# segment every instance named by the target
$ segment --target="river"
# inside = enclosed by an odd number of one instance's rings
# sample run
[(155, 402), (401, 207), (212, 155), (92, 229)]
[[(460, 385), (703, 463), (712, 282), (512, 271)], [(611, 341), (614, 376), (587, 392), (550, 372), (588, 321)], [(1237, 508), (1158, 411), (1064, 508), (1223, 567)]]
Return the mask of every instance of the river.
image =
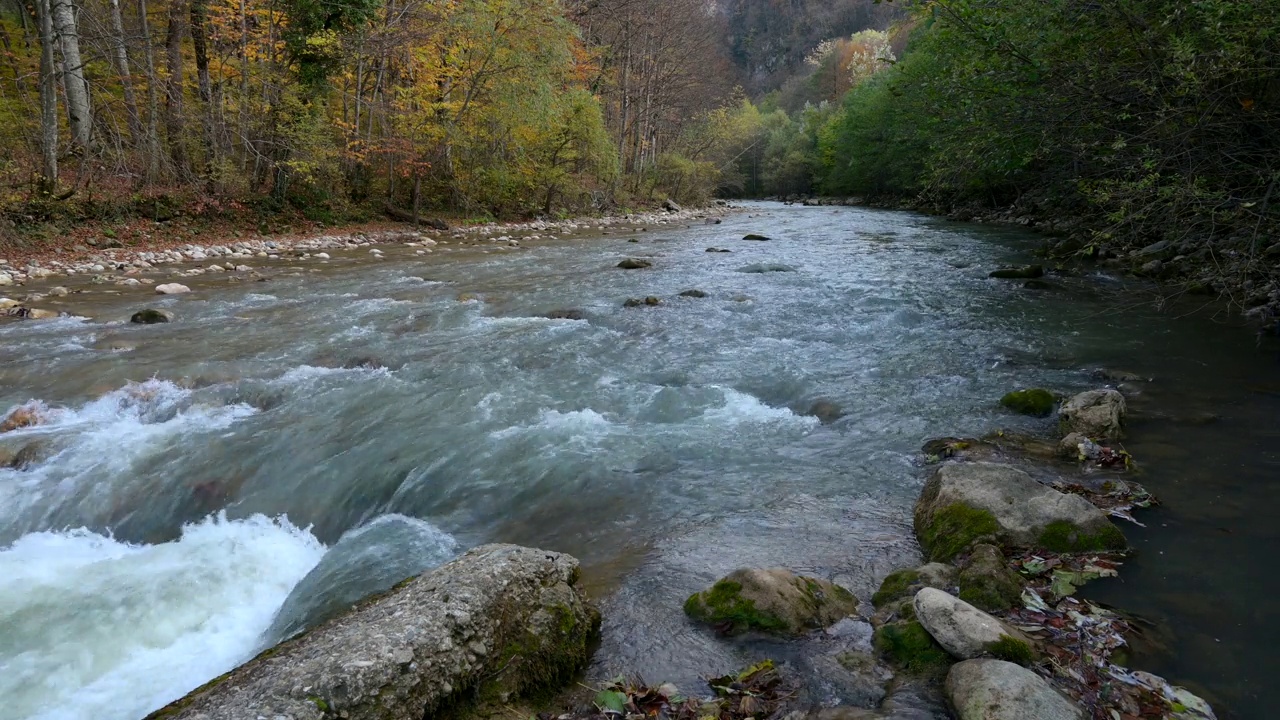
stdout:
[[(195, 283), (192, 295), (161, 298), (92, 285), (64, 302), (89, 317), (0, 325), (0, 411), (35, 398), (48, 409), (49, 423), (0, 435), (0, 449), (29, 449), (25, 468), (0, 470), (0, 717), (27, 720), (136, 720), (343, 603), (488, 541), (516, 542), (579, 556), (607, 618), (594, 676), (625, 670), (684, 683), (746, 663), (760, 648), (726, 643), (685, 622), (679, 607), (688, 594), (738, 566), (780, 565), (838, 580), (866, 600), (885, 573), (918, 562), (909, 513), (925, 477), (917, 450), (928, 436), (981, 434), (999, 427), (1044, 432), (1050, 421), (1009, 416), (995, 402), (1010, 389), (1041, 385), (1067, 392), (1096, 387), (1091, 371), (1105, 366), (1152, 376), (1131, 388), (1131, 442), (1146, 485), (1166, 502), (1123, 529), (1139, 550), (1118, 579), (1093, 584), (1085, 594), (1144, 615), (1163, 645), (1138, 648), (1136, 664), (1204, 693), (1227, 718), (1262, 719), (1279, 705), (1280, 583), (1271, 572), (1280, 531), (1266, 509), (1280, 501), (1280, 367), (1276, 345), (1193, 305), (1156, 308), (1152, 288), (1099, 275), (1058, 278), (1047, 292), (986, 278), (993, 267), (1026, 260), (1037, 239), (1027, 233), (865, 208), (807, 208), (760, 204), (713, 224), (535, 243), (525, 250), (440, 249), (427, 257), (393, 245), (379, 261), (363, 251), (335, 252), (332, 261), (277, 261), (302, 268), (257, 284)], [(133, 327), (126, 318), (144, 305), (172, 309), (176, 323)], [(805, 413), (819, 399), (839, 404), (844, 416), (825, 424)], [(614, 269), (626, 256), (650, 259), (651, 270)], [(658, 307), (622, 308), (625, 298), (662, 297)], [(544, 313), (580, 308), (586, 320), (546, 319)], [(767, 243), (741, 240), (748, 231), (768, 234)]]

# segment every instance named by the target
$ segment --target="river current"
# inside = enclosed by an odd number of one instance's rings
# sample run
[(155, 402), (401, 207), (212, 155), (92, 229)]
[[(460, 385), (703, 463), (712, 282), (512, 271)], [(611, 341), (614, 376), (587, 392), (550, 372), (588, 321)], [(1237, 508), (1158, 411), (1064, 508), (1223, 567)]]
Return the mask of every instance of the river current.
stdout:
[[(134, 720), (358, 598), (484, 542), (512, 542), (568, 552), (582, 560), (589, 589), (603, 604), (606, 621), (594, 677), (622, 671), (689, 684), (755, 660), (760, 647), (727, 643), (687, 623), (679, 609), (686, 596), (736, 567), (780, 565), (834, 579), (867, 599), (886, 572), (919, 562), (909, 514), (924, 478), (918, 447), (932, 435), (980, 435), (997, 428), (1047, 432), (1050, 422), (1007, 415), (995, 402), (1008, 390), (1040, 385), (1066, 392), (1095, 388), (1094, 369), (1119, 368), (1155, 378), (1128, 388), (1133, 419), (1129, 444), (1148, 487), (1166, 502), (1123, 528), (1139, 551), (1117, 580), (1095, 583), (1085, 594), (1144, 615), (1161, 644), (1138, 649), (1135, 663), (1203, 693), (1230, 718), (1264, 718), (1277, 705), (1280, 586), (1272, 569), (1280, 531), (1268, 515), (1280, 497), (1280, 370), (1276, 345), (1195, 306), (1157, 306), (1154, 289), (1097, 275), (1055, 278), (1049, 291), (986, 278), (997, 265), (1026, 261), (1037, 240), (1026, 233), (864, 208), (804, 208), (761, 204), (713, 223), (534, 243), (528, 249), (439, 248), (428, 257), (390, 246), (382, 260), (354, 250), (327, 261), (277, 261), (270, 282), (196, 285), (188, 296), (115, 295), (91, 285), (65, 303), (83, 317), (0, 325), (0, 412), (35, 399), (50, 421), (0, 436), (0, 450), (25, 451), (22, 468), (0, 470), (0, 719)], [(128, 315), (144, 306), (170, 308), (176, 323), (130, 326)], [(817, 400), (838, 404), (843, 416), (825, 423), (807, 413)], [(627, 256), (651, 260), (651, 269), (625, 271), (613, 267)], [(624, 299), (661, 297), (657, 307), (623, 308)], [(557, 309), (579, 309), (586, 319), (547, 319)], [(741, 240), (748, 231), (769, 235), (767, 243)]]

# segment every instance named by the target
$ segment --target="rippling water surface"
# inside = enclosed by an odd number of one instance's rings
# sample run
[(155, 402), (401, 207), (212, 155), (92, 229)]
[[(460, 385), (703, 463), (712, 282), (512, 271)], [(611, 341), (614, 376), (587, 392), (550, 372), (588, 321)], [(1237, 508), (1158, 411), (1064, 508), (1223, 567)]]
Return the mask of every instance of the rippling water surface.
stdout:
[[(1045, 427), (1000, 413), (994, 400), (1016, 386), (1045, 385), (1067, 391), (1094, 386), (1089, 369), (1117, 365), (1158, 378), (1136, 391), (1133, 452), (1148, 470), (1144, 481), (1169, 502), (1145, 529), (1125, 528), (1142, 551), (1121, 580), (1095, 594), (1156, 620), (1168, 647), (1145, 650), (1145, 665), (1204, 691), (1238, 717), (1261, 718), (1280, 701), (1273, 686), (1279, 586), (1271, 573), (1278, 530), (1250, 508), (1274, 506), (1280, 469), (1275, 348), (1209, 319), (1154, 312), (1145, 291), (1100, 278), (1068, 278), (1042, 293), (985, 277), (998, 264), (1026, 259), (1028, 236), (894, 212), (762, 205), (713, 225), (555, 242), (520, 251), (442, 251), (423, 258), (392, 247), (378, 264), (353, 253), (260, 283), (197, 286), (193, 295), (158, 299), (84, 292), (68, 306), (96, 318), (0, 325), (0, 410), (34, 399), (45, 404), (51, 422), (0, 436), (0, 449), (25, 450), (26, 466), (0, 475), (0, 717), (133, 720), (359, 597), (486, 541), (515, 542), (566, 551), (583, 559), (591, 589), (606, 605), (605, 640), (594, 674), (624, 670), (686, 682), (748, 661), (760, 648), (726, 643), (685, 623), (679, 606), (687, 594), (740, 565), (781, 565), (838, 580), (866, 599), (885, 572), (919, 561), (908, 517), (923, 478), (915, 452), (927, 436)], [(149, 299), (178, 313), (174, 324), (138, 327), (123, 322)], [(845, 415), (827, 425), (806, 413), (818, 399), (837, 403)], [(551, 320), (540, 316), (564, 307), (582, 309), (586, 320)], [(624, 256), (652, 259), (650, 270), (613, 270)], [(626, 297), (663, 297), (660, 307), (623, 308)], [(766, 232), (770, 242), (741, 241), (745, 232)], [(696, 287), (705, 299), (677, 296)]]

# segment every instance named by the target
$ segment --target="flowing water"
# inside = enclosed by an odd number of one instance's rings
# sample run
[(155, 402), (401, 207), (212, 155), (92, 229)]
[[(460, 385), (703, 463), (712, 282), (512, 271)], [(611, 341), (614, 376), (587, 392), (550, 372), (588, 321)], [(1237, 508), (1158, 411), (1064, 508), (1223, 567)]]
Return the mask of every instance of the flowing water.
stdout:
[[(885, 573), (918, 560), (909, 512), (924, 479), (917, 448), (930, 435), (981, 434), (997, 427), (1045, 431), (1047, 422), (1004, 415), (994, 401), (1010, 389), (1038, 384), (1068, 391), (1094, 387), (1090, 369), (1116, 366), (1157, 378), (1133, 389), (1133, 452), (1145, 469), (1144, 482), (1167, 503), (1125, 530), (1140, 551), (1120, 580), (1090, 588), (1093, 595), (1151, 618), (1165, 647), (1138, 648), (1139, 664), (1204, 692), (1233, 718), (1264, 718), (1275, 705), (1280, 588), (1271, 568), (1279, 534), (1266, 509), (1280, 499), (1280, 396), (1276, 348), (1208, 317), (1155, 311), (1148, 290), (1099, 277), (1060, 279), (1056, 290), (1036, 292), (985, 277), (998, 264), (1025, 259), (1035, 240), (1024, 234), (888, 211), (759, 205), (717, 224), (544, 243), (523, 251), (449, 249), (425, 257), (394, 247), (377, 263), (352, 251), (260, 283), (202, 285), (190, 296), (149, 299), (179, 315), (172, 325), (132, 326), (123, 321), (147, 300), (90, 286), (65, 306), (94, 318), (0, 325), (0, 411), (36, 399), (49, 422), (0, 435), (0, 451), (21, 452), (21, 467), (0, 472), (0, 718), (133, 720), (360, 597), (485, 541), (517, 542), (579, 556), (607, 618), (594, 675), (623, 670), (685, 683), (744, 664), (763, 649), (728, 643), (688, 624), (679, 609), (685, 596), (738, 566), (780, 565), (835, 579), (867, 599)], [(843, 417), (825, 424), (806, 412), (819, 399), (841, 405)], [(652, 270), (614, 270), (623, 257), (650, 258)], [(662, 296), (662, 306), (623, 309), (624, 298)], [(586, 320), (546, 320), (543, 313), (580, 308)], [(745, 232), (767, 232), (771, 242), (741, 241)], [(696, 287), (706, 299), (676, 296)]]

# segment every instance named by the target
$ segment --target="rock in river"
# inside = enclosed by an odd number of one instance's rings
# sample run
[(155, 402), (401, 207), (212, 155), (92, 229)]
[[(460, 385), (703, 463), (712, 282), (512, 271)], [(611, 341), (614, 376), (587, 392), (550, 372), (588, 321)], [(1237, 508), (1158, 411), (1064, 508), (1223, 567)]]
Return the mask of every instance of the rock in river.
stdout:
[(1117, 439), (1121, 437), (1123, 430), (1123, 422), (1126, 411), (1125, 399), (1121, 393), (1112, 389), (1100, 389), (1081, 393), (1067, 400), (1061, 407), (1060, 414), (1067, 430), (1080, 433), (1092, 438)]
[(975, 658), (990, 652), (992, 646), (1003, 641), (1008, 642), (1007, 638), (1017, 642), (1027, 643), (1025, 637), (1018, 631), (970, 604), (939, 589), (926, 587), (917, 593), (913, 602), (916, 618), (935, 640), (954, 657), (961, 659)]
[(679, 296), (699, 299), (708, 297), (707, 293), (701, 290), (695, 289), (691, 289), (679, 293)]
[(946, 561), (965, 550), (975, 541), (994, 541), (1003, 546), (1043, 548), (1058, 552), (1077, 552), (1108, 549), (1123, 549), (1127, 544), (1123, 534), (1111, 523), (1103, 512), (1079, 495), (1062, 493), (1038, 482), (1025, 472), (1009, 465), (981, 462), (942, 464), (925, 485), (914, 511), (914, 526), (917, 537), (930, 560)]
[(247, 718), (285, 718), (301, 720), (342, 717), (351, 720), (418, 720), (477, 697), (502, 705), (532, 692), (545, 692), (571, 680), (588, 660), (588, 645), (598, 630), (599, 615), (587, 602), (577, 586), (578, 562), (568, 555), (508, 545), (484, 545), (451, 562), (359, 604), (353, 610), (269, 651), (148, 716), (149, 720), (243, 720)]
[(552, 319), (581, 320), (585, 320), (586, 316), (585, 312), (579, 309), (568, 308), (566, 309), (559, 309), (553, 310), (545, 314), (545, 318)]
[(760, 273), (783, 272), (794, 272), (795, 268), (788, 265), (777, 263), (756, 263), (739, 268), (735, 271), (743, 273)]
[(767, 236), (759, 234), (752, 233), (744, 236), (743, 240), (754, 241), (768, 241), (772, 239)]
[(1020, 575), (1011, 569), (1005, 556), (999, 548), (990, 544), (978, 544), (958, 575), (959, 598), (985, 611), (998, 611), (1005, 610), (1020, 604), (1024, 583)]
[(155, 290), (157, 294), (165, 295), (189, 293), (191, 291), (189, 287), (178, 283), (164, 283), (156, 286)]
[(658, 306), (662, 304), (662, 300), (660, 298), (653, 296), (648, 296), (642, 299), (632, 298), (626, 300), (623, 305), (626, 308), (630, 308), (650, 306)]
[(1044, 273), (1043, 267), (1039, 265), (1028, 265), (1028, 266), (1005, 268), (1001, 268), (991, 272), (988, 277), (1003, 279), (1033, 279), (1042, 277)]
[(167, 310), (148, 308), (133, 314), (131, 318), (131, 323), (140, 324), (148, 324), (167, 323), (172, 322), (175, 316), (173, 312)]
[(754, 630), (783, 634), (800, 634), (807, 630), (825, 627), (857, 612), (857, 600), (849, 591), (826, 580), (800, 576), (786, 569), (740, 569), (723, 578), (708, 589), (690, 596), (684, 606), (685, 612), (692, 618), (721, 628), (730, 633)]
[(627, 258), (618, 263), (616, 267), (624, 270), (641, 269), (649, 268), (653, 265), (650, 261), (642, 259), (632, 258)]
[(958, 663), (949, 670), (945, 685), (946, 694), (960, 720), (1084, 720), (1086, 714), (1077, 704), (1057, 691), (1038, 675), (1013, 663), (992, 659), (975, 659)]
[(1057, 398), (1051, 391), (1041, 388), (1031, 388), (1010, 392), (1003, 396), (1000, 401), (1001, 405), (1015, 412), (1040, 417), (1046, 417), (1052, 414), (1057, 402)]

